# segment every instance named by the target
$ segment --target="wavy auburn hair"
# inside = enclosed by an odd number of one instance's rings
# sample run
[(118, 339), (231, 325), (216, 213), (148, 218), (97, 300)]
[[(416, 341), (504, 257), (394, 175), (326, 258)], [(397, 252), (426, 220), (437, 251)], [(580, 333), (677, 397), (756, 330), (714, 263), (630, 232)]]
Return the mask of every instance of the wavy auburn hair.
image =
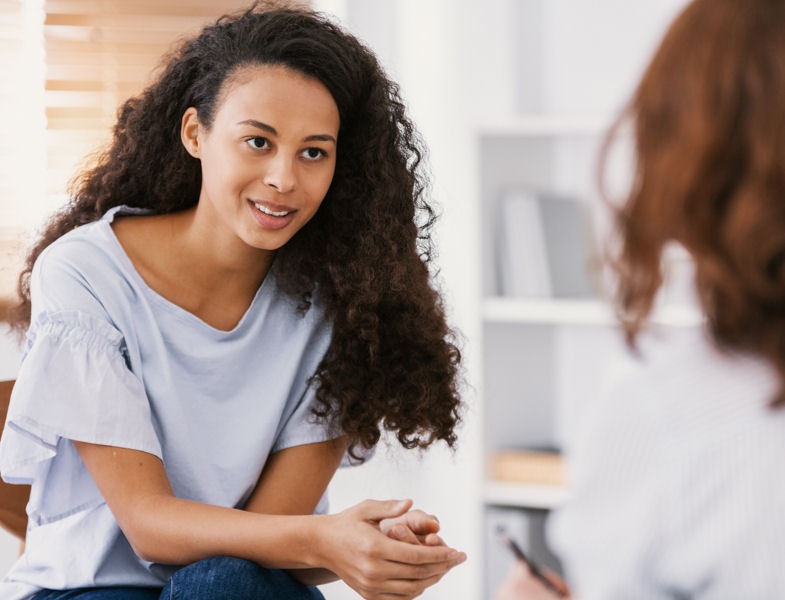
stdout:
[(634, 178), (627, 199), (614, 213), (620, 245), (610, 263), (618, 278), (617, 306), (631, 346), (651, 312), (655, 296), (663, 281), (662, 256), (664, 246), (673, 241), (683, 246), (695, 261), (695, 288), (713, 338), (720, 347), (758, 354), (774, 366), (782, 383), (774, 404), (785, 404), (785, 3), (780, 0), (693, 0), (673, 22), (645, 72), (626, 111), (606, 141), (604, 156), (623, 123), (632, 122), (635, 148)]
[(241, 14), (223, 17), (180, 46), (169, 58), (155, 82), (120, 108), (112, 142), (96, 163), (73, 182), (71, 203), (54, 216), (29, 255), (18, 286), (23, 300), (17, 312), (17, 326), (28, 326), (30, 315), (29, 275), (40, 251), (72, 228), (99, 219), (109, 208), (122, 204), (169, 213), (195, 206), (202, 186), (200, 163), (186, 152), (180, 140), (181, 117), (188, 107), (196, 107), (201, 122), (210, 128), (221, 101), (224, 84), (241, 68), (256, 65), (281, 65), (320, 81), (330, 92), (339, 109), (340, 123), (336, 168), (333, 182), (317, 214), (276, 256), (276, 275), (282, 289), (298, 298), (303, 311), (317, 294), (334, 326), (331, 345), (316, 374), (318, 415), (341, 427), (350, 439), (353, 450), (375, 446), (383, 428), (393, 432), (404, 448), (426, 447), (439, 439), (454, 447), (461, 406), (458, 389), (460, 355), (429, 271), (432, 254), (431, 228), (436, 214), (426, 198), (427, 180), (422, 171), (423, 147), (401, 101), (398, 89), (386, 76), (372, 52), (351, 35), (317, 13), (305, 9), (272, 7), (258, 2)]

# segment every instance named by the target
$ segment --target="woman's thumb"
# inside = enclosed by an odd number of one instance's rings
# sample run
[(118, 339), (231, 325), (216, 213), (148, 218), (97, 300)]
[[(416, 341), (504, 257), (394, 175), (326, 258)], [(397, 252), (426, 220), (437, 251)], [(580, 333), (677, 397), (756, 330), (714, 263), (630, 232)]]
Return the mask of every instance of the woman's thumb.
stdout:
[(403, 500), (387, 500), (383, 501), (375, 500), (366, 500), (359, 504), (358, 508), (363, 519), (371, 521), (380, 521), (384, 519), (397, 517), (403, 514), (411, 508), (412, 504), (412, 499), (407, 499)]

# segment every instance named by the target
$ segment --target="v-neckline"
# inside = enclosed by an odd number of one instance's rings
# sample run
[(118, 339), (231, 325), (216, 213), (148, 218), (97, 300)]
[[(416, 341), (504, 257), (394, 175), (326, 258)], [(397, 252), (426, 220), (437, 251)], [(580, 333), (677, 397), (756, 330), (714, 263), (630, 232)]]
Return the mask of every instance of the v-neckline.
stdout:
[(117, 214), (155, 214), (151, 211), (120, 206), (106, 214), (102, 220), (108, 235), (117, 251), (119, 258), (127, 270), (139, 286), (146, 291), (149, 297), (164, 308), (188, 320), (194, 321), (200, 326), (218, 334), (229, 335), (234, 333), (241, 329), (248, 318), (248, 314), (252, 313), (259, 299), (272, 284), (267, 282), (273, 277), (274, 262), (271, 266), (245, 311), (235, 325), (230, 329), (224, 329), (213, 326), (199, 316), (166, 297), (150, 286), (141, 274), (113, 229), (112, 224)]

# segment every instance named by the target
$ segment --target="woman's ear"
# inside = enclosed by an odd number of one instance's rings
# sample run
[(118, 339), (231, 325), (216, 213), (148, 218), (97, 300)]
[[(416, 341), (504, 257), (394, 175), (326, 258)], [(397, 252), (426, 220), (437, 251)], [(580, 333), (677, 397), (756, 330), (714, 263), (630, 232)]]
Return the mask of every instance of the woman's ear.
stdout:
[(200, 126), (197, 111), (195, 107), (189, 107), (183, 115), (181, 125), (181, 140), (186, 151), (195, 158), (199, 158), (199, 140)]

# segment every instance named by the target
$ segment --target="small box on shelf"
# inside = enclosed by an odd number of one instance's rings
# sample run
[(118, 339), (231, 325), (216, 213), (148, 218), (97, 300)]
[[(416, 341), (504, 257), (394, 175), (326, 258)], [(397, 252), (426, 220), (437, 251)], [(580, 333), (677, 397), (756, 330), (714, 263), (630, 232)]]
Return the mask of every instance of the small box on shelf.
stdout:
[(486, 502), (491, 505), (546, 510), (553, 509), (563, 502), (567, 494), (567, 479), (562, 455), (558, 450), (528, 449), (503, 449), (494, 451), (488, 458), (487, 479), (485, 484), (484, 495)]
[(496, 452), (491, 456), (489, 474), (494, 481), (515, 482), (519, 483), (558, 486), (566, 486), (566, 478), (563, 458), (560, 452), (556, 451), (534, 450), (501, 450)]

